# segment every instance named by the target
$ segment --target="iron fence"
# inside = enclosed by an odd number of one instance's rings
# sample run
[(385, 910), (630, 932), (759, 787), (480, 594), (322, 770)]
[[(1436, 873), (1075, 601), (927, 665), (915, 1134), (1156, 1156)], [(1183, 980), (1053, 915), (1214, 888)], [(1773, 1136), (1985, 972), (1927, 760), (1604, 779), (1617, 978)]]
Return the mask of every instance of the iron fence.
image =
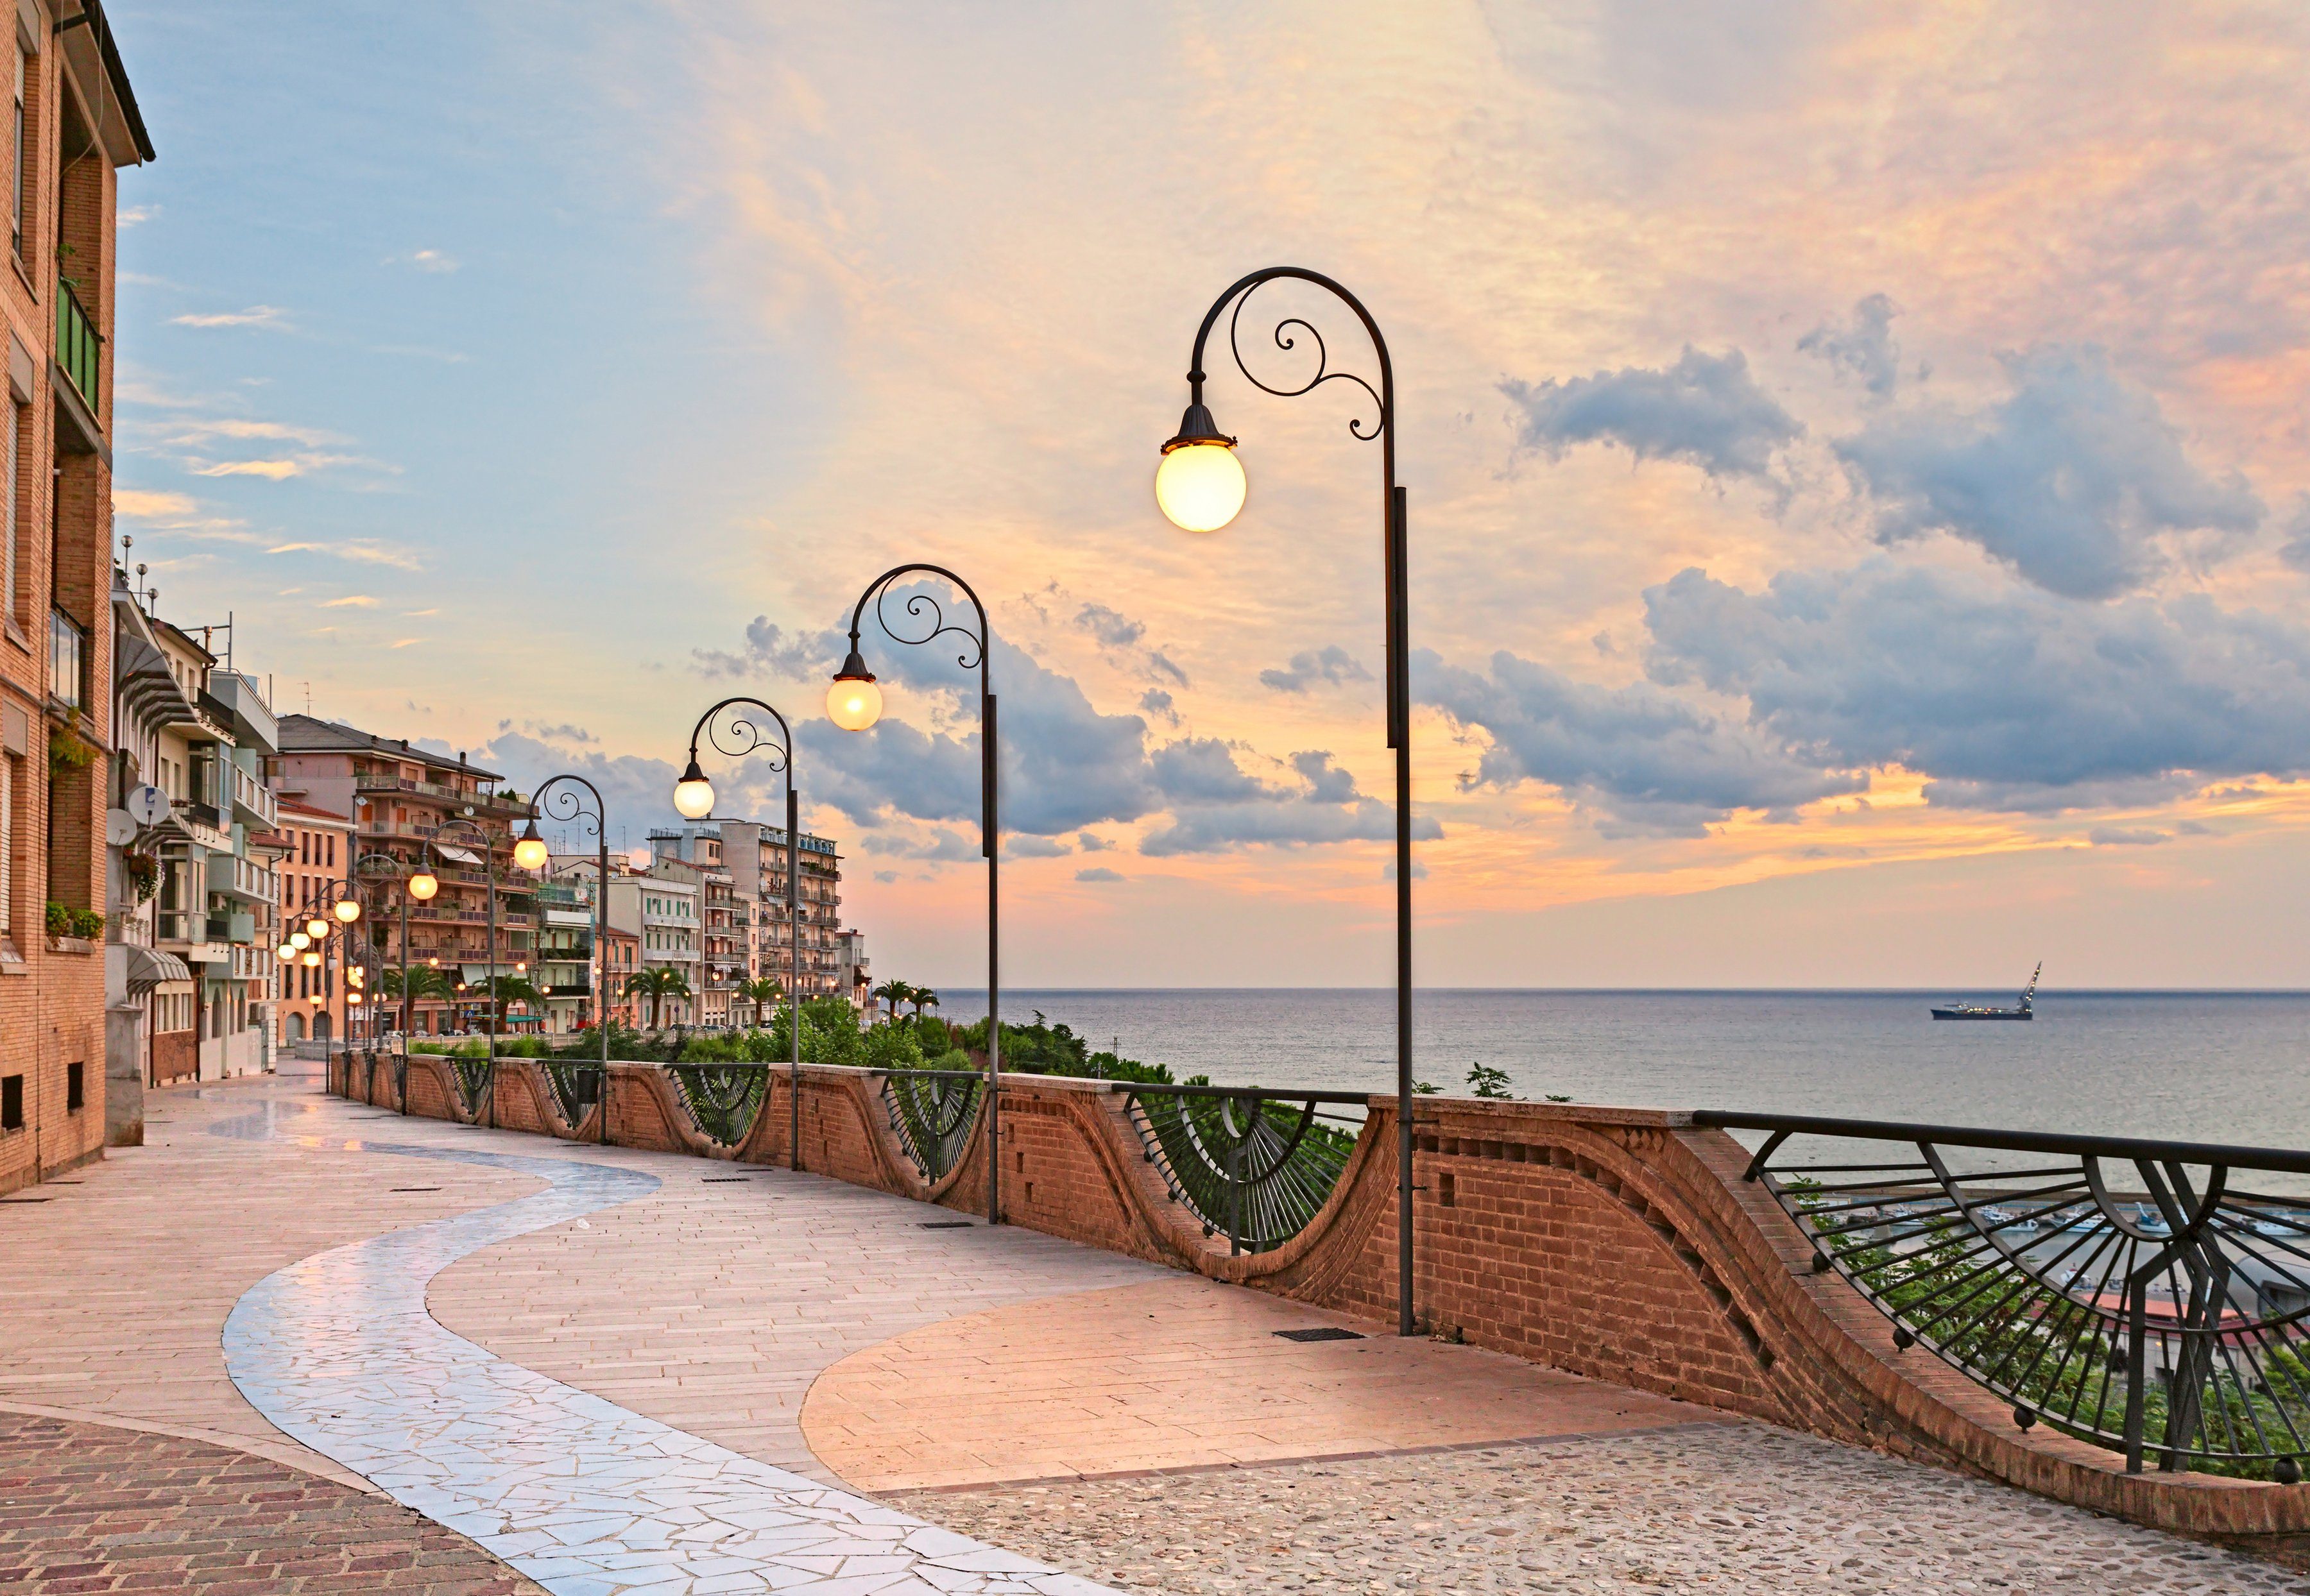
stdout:
[(1160, 1171), (1171, 1196), (1197, 1216), (1206, 1238), (1225, 1231), (1231, 1254), (1270, 1251), (1298, 1234), (1324, 1208), (1349, 1160), (1368, 1110), (1368, 1094), (1116, 1082), (1111, 1089), (1125, 1096), (1148, 1160)]
[(895, 1070), (883, 1072), (881, 1091), (890, 1126), (914, 1166), (925, 1181), (936, 1184), (961, 1161), (977, 1127), (986, 1078), (983, 1073), (965, 1071)]
[(2310, 1176), (2310, 1153), (2206, 1144), (1704, 1111), (1696, 1123), (1767, 1133), (1745, 1175), (1764, 1184), (1814, 1245), (1813, 1270), (1837, 1271), (1892, 1322), (1897, 1349), (1922, 1346), (2012, 1404), (2016, 1425), (2037, 1424), (2123, 1453), (2132, 1472), (2153, 1453), (2160, 1467), (2298, 1482), (2309, 1440), (2310, 1198), (2268, 1190), (2271, 1176)]

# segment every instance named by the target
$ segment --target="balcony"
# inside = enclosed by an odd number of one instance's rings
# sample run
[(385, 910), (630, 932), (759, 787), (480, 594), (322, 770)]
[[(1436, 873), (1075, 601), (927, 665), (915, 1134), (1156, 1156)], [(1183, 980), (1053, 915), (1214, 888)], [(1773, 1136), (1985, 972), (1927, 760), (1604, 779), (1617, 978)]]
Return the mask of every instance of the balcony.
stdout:
[(60, 610), (52, 610), (49, 634), (49, 694), (55, 701), (68, 710), (84, 711), (88, 706), (87, 669), (90, 653), (87, 630)]
[(268, 978), (277, 966), (277, 959), (271, 950), (258, 947), (236, 945), (231, 949), (230, 960), (231, 978), (237, 980), (256, 980)]
[(222, 854), (212, 854), (207, 873), (209, 889), (268, 906), (278, 900), (280, 888), (275, 872), (243, 856)]
[(211, 943), (253, 944), (256, 938), (256, 919), (253, 914), (238, 911), (210, 913), (206, 917), (206, 941)]
[(230, 765), (233, 807), (244, 822), (254, 829), (273, 830), (277, 825), (277, 801), (273, 792), (265, 784), (238, 766)]
[(56, 363), (92, 417), (98, 412), (101, 338), (69, 282), (59, 278), (56, 294)]
[(447, 785), (372, 773), (355, 775), (356, 791), (363, 793), (407, 793), (460, 805), (471, 805), (478, 810), (526, 816), (531, 807), (529, 802), (503, 795), (463, 790)]

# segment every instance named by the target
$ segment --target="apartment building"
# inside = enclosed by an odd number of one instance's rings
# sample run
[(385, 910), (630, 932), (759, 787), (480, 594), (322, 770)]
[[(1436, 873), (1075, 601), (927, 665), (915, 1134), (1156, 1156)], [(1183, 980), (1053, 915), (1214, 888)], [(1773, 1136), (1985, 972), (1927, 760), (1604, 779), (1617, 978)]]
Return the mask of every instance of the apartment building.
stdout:
[[(690, 996), (666, 997), (654, 1005), (647, 996), (635, 1001), (634, 1008), (647, 1025), (654, 1011), (660, 1028), (701, 1025), (704, 984), (702, 928), (703, 873), (677, 860), (658, 860), (643, 871), (612, 855), (607, 921), (612, 928), (638, 937), (641, 969), (668, 968), (681, 975)], [(624, 980), (615, 983), (621, 994)]]
[[(708, 939), (706, 950), (709, 981), (715, 954), (725, 956), (734, 988), (742, 965), (744, 978), (770, 977), (785, 987), (790, 984), (789, 950), (799, 934), (801, 990), (805, 997), (839, 995), (864, 1001), (855, 976), (864, 966), (864, 934), (840, 926), (840, 861), (834, 842), (804, 832), (799, 846), (799, 927), (788, 926), (786, 905), (788, 837), (786, 828), (751, 821), (713, 820), (651, 831), (648, 839), (661, 859), (679, 860), (694, 869), (726, 874), (730, 882), (729, 914), (734, 948)], [(760, 1019), (750, 1003), (733, 1002), (728, 1024), (753, 1024)]]
[(0, 273), (0, 323), (4, 323), (8, 408), (0, 439), (0, 1193), (17, 1188), (100, 1155), (106, 1139), (108, 1041), (103, 917), (108, 905), (104, 835), (111, 750), (111, 499), (117, 171), (154, 154), (102, 4), (22, 0), (12, 9), (13, 115), (4, 128), (13, 272)]
[(337, 1041), (352, 1034), (352, 1007), (344, 972), (348, 950), (359, 952), (370, 930), (358, 920), (348, 927), (333, 912), (352, 873), (354, 831), (351, 820), (296, 799), (282, 799), (278, 803), (281, 862), (277, 867), (282, 937), (317, 920), (327, 929), (317, 947), (297, 950), (294, 958), (278, 965), (280, 985), (275, 1045), (285, 1048), (307, 1041)]
[[(282, 797), (351, 822), (354, 880), (361, 885), (367, 940), (359, 942), (360, 957), (372, 971), (431, 971), (412, 980), (412, 998), (384, 1003), (380, 1023), (432, 1036), (480, 1026), (491, 976), (527, 976), (537, 927), (534, 877), (511, 864), (511, 836), (530, 808), (521, 794), (499, 790), (502, 776), (473, 765), (464, 755), (436, 752), (326, 719), (293, 714), (282, 719), (278, 785)], [(405, 887), (421, 866), (439, 885), (430, 901), (412, 897)], [(489, 926), (493, 880), (496, 929), (494, 942)]]
[(270, 1068), (279, 974), (271, 950), (280, 936), (276, 865), (283, 852), (266, 768), (276, 749), (277, 727), (261, 685), (211, 651), (209, 642), (152, 612), (131, 590), (125, 569), (114, 568), (110, 611), (114, 751), (107, 781), (105, 969), (109, 1138), (117, 1145), (141, 1141), (144, 1089), (253, 1073)]

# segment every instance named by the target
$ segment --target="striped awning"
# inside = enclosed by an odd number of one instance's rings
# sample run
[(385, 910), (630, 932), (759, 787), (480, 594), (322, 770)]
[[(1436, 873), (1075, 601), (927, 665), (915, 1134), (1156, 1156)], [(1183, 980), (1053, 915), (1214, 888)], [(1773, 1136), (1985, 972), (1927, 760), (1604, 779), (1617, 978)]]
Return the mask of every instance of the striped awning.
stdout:
[(175, 955), (140, 946), (126, 945), (126, 991), (132, 995), (144, 995), (168, 982), (191, 982), (195, 977), (185, 961)]

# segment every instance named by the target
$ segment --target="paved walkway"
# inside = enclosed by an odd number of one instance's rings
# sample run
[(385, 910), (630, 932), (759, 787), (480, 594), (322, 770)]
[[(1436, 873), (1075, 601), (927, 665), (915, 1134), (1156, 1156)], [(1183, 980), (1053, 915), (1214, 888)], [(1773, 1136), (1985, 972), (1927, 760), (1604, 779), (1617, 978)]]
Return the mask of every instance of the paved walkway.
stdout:
[[(0, 1407), (107, 1425), (126, 1447), (227, 1446), (312, 1477), (311, 1566), (351, 1556), (397, 1496), (462, 1531), (428, 1544), (473, 1579), (558, 1592), (812, 1589), (818, 1592), (1114, 1587), (1154, 1591), (1792, 1589), (2267, 1591), (2306, 1588), (2280, 1571), (1986, 1486), (1456, 1348), (1394, 1340), (1287, 1341), (1276, 1333), (1341, 1327), (1331, 1316), (1006, 1227), (939, 1228), (958, 1217), (810, 1176), (455, 1127), (319, 1097), (314, 1080), (288, 1079), (159, 1094), (154, 1140), (0, 1210)], [(44, 1499), (46, 1550), (0, 1575), (28, 1590), (106, 1590), (161, 1567), (135, 1539), (100, 1534), (68, 1486)], [(188, 1558), (182, 1590), (295, 1590)], [(0, 1446), (0, 1536), (23, 1533), (9, 1498), (12, 1462)], [(404, 1588), (419, 1571), (404, 1568), (333, 1588)], [(59, 1583), (93, 1545), (102, 1566)], [(198, 1512), (195, 1470), (175, 1525)]]

